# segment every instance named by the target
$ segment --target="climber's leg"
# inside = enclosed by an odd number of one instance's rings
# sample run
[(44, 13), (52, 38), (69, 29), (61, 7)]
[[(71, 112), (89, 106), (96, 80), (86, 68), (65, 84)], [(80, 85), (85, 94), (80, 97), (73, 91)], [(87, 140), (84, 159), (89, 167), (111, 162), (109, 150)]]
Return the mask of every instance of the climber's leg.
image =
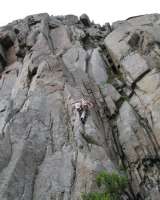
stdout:
[(87, 110), (83, 110), (83, 111), (80, 117), (82, 123), (85, 124), (87, 117)]

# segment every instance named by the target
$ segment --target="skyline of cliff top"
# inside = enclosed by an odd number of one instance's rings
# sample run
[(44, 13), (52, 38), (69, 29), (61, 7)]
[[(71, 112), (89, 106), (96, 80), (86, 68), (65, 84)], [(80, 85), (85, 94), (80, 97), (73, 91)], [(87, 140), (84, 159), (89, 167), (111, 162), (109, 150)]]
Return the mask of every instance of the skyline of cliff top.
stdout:
[(132, 2), (125, 0), (123, 2), (114, 0), (110, 1), (101, 0), (101, 1), (82, 0), (80, 1), (69, 0), (67, 1), (61, 0), (54, 2), (50, 0), (42, 1), (35, 0), (35, 1), (28, 0), (27, 2), (23, 2), (19, 0), (12, 1), (6, 0), (1, 3), (1, 8), (0, 17), (0, 26), (3, 26), (12, 21), (18, 19), (22, 19), (27, 16), (39, 13), (49, 13), (49, 15), (62, 15), (73, 14), (79, 16), (84, 13), (87, 13), (91, 20), (102, 25), (107, 22), (111, 23), (120, 20), (124, 20), (132, 16), (142, 15), (146, 14), (157, 13), (159, 12), (159, 8), (160, 2), (157, 0), (149, 1), (148, 0), (146, 4), (143, 0), (141, 1), (135, 0)]

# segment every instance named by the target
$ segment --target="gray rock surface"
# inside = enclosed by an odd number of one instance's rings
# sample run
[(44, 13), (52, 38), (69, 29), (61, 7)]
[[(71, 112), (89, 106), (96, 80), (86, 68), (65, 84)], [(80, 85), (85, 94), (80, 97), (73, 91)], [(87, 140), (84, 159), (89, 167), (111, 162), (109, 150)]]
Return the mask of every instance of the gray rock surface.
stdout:
[[(83, 192), (97, 191), (95, 180), (96, 176), (102, 170), (121, 172), (122, 166), (126, 171), (129, 183), (124, 195), (127, 200), (160, 200), (160, 93), (160, 15), (156, 14), (132, 17), (124, 21), (114, 22), (111, 27), (107, 22), (104, 26), (92, 23), (85, 13), (79, 18), (73, 15), (59, 16), (49, 16), (46, 12), (41, 14), (31, 15), (21, 20), (17, 20), (5, 26), (0, 28), (0, 200), (80, 200)], [(75, 107), (75, 102), (83, 99), (90, 103), (84, 123)]]

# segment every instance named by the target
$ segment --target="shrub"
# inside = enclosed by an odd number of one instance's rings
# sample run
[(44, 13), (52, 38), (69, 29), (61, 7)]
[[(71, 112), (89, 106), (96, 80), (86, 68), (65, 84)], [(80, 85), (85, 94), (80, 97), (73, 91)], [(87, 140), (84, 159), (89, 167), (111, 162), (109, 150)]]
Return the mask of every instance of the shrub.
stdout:
[(104, 193), (96, 192), (92, 192), (94, 193), (82, 194), (82, 199), (85, 200), (110, 200), (108, 195)]
[(119, 200), (120, 198), (120, 197), (126, 188), (128, 183), (127, 177), (126, 176), (122, 176), (114, 172), (113, 173), (109, 173), (105, 171), (101, 171), (96, 178), (96, 182), (98, 187), (100, 188), (100, 192), (96, 192), (86, 193), (88, 194), (84, 193), (82, 195), (82, 199), (85, 200)]

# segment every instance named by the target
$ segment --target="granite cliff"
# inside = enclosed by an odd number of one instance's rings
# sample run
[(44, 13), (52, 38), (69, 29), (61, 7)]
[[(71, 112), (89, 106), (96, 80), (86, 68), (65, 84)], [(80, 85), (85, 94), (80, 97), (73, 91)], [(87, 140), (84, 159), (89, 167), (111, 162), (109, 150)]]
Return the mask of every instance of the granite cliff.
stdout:
[[(81, 192), (96, 191), (95, 177), (99, 171), (106, 170), (110, 172), (115, 171), (120, 174), (122, 169), (128, 174), (129, 185), (122, 199), (139, 200), (160, 200), (160, 194), (160, 71), (160, 15), (156, 14), (133, 17), (123, 21), (114, 22), (111, 26), (108, 22), (103, 26), (94, 23), (84, 14), (79, 18), (73, 15), (61, 16), (50, 16), (45, 13), (25, 17), (23, 20), (17, 20), (5, 26), (0, 28), (0, 200), (80, 200)], [(73, 104), (82, 99), (92, 102), (93, 106), (89, 109), (84, 124), (80, 120), (78, 112)]]

